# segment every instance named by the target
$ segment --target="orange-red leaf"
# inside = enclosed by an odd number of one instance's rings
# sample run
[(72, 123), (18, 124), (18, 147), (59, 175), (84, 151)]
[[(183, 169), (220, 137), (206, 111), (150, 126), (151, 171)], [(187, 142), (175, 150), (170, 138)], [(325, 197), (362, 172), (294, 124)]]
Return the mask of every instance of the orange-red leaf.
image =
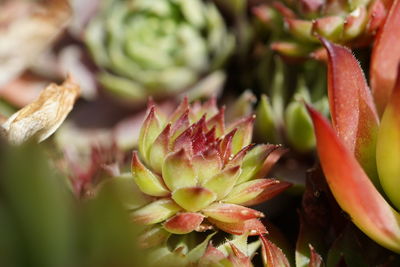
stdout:
[(349, 214), (353, 222), (367, 235), (381, 245), (396, 252), (400, 252), (400, 215), (390, 206), (373, 185), (355, 158), (342, 141), (338, 137), (324, 117), (312, 108), (308, 107), (309, 112), (312, 118), (314, 125), (317, 142), (317, 147), (318, 153), (323, 170), (330, 188), (341, 208)]
[(400, 0), (394, 0), (385, 22), (382, 28), (378, 32), (373, 49), (372, 54), (370, 70), (371, 86), (379, 114), (382, 115), (390, 96), (395, 82), (397, 67), (397, 65), (400, 60)]
[(338, 135), (347, 147), (356, 157), (367, 173), (373, 181), (375, 185), (379, 185), (377, 178), (375, 155), (376, 140), (378, 127), (378, 118), (370, 91), (361, 68), (357, 60), (347, 48), (331, 43), (325, 39), (321, 39), (328, 52), (328, 94), (333, 125)]

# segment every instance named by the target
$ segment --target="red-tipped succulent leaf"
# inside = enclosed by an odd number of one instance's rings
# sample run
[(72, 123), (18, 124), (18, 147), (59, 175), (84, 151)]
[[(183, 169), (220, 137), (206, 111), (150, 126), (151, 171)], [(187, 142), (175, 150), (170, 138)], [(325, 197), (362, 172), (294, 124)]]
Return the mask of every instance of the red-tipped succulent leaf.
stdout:
[(362, 168), (357, 161), (353, 154), (339, 138), (324, 117), (312, 108), (307, 107), (313, 121), (317, 143), (317, 149), (321, 165), (330, 188), (341, 208), (348, 213), (354, 223), (367, 235), (381, 245), (396, 252), (400, 252), (400, 216), (386, 201), (374, 186)]
[(338, 135), (346, 146), (356, 157), (376, 186), (379, 187), (379, 183), (377, 175), (375, 156), (376, 140), (379, 121), (372, 97), (360, 65), (349, 49), (332, 43), (323, 38), (321, 40), (328, 52), (328, 92), (330, 108), (333, 125)]

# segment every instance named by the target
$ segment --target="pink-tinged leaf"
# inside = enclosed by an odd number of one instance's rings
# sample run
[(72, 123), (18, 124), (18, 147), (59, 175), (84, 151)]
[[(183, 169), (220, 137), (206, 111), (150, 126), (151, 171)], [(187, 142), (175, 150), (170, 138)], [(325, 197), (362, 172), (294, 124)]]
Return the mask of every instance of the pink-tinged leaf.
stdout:
[(265, 217), (263, 213), (253, 209), (248, 208), (238, 205), (226, 203), (222, 203), (214, 203), (207, 207), (202, 210), (203, 214), (214, 219), (222, 222), (233, 223), (241, 222), (242, 221), (256, 218), (260, 218)]
[(238, 183), (242, 183), (256, 178), (263, 178), (258, 176), (258, 173), (263, 169), (263, 165), (270, 154), (280, 146), (272, 145), (257, 145), (247, 153), (244, 158), (241, 166), (242, 168), (242, 172), (239, 178)]
[(251, 258), (243, 253), (240, 249), (235, 246), (234, 244), (230, 243), (230, 248), (231, 246), (232, 253), (229, 254), (228, 259), (229, 260), (233, 267), (253, 267), (252, 263), (251, 262)]
[(181, 210), (179, 206), (170, 199), (160, 199), (153, 202), (139, 209), (134, 211), (131, 215), (132, 220), (137, 223), (148, 225), (155, 224), (163, 221), (169, 218)]
[(232, 152), (232, 141), (237, 131), (237, 129), (234, 129), (226, 135), (220, 142), (219, 148), (220, 154), (225, 165), (228, 162), (231, 156)]
[(368, 23), (366, 27), (366, 33), (369, 34), (375, 34), (378, 29), (378, 28), (382, 26), (384, 22), (391, 4), (392, 0), (377, 0), (372, 3), (371, 4), (368, 10), (368, 20), (367, 18)]
[(183, 213), (179, 213), (173, 217), (167, 220), (163, 225), (165, 229), (169, 232), (176, 234), (186, 234), (191, 232), (197, 229), (200, 225), (204, 218), (204, 216), (198, 213), (185, 212)]
[(218, 228), (228, 233), (236, 235), (248, 234), (251, 236), (262, 234), (266, 234), (267, 232), (266, 228), (265, 227), (259, 219), (252, 219), (236, 223), (229, 223), (223, 222), (209, 218), (207, 219)]
[(236, 154), (237, 153), (244, 147), (250, 144), (252, 138), (253, 132), (253, 127), (255, 119), (255, 115), (251, 115), (249, 116), (244, 118), (234, 123), (230, 126), (230, 129), (237, 129), (232, 141), (232, 154)]
[(209, 144), (207, 142), (207, 138), (205, 134), (207, 132), (207, 128), (205, 120), (205, 115), (194, 125), (193, 129), (192, 142), (193, 154), (196, 155), (202, 154), (207, 148)]
[(379, 131), (377, 143), (377, 164), (380, 181), (383, 189), (390, 200), (399, 210), (400, 208), (400, 197), (398, 184), (400, 184), (400, 64), (399, 66), (399, 72), (396, 84), (391, 97), (383, 115), (381, 125)]
[(273, 7), (277, 9), (285, 18), (295, 18), (297, 17), (295, 13), (290, 9), (283, 4), (283, 3), (276, 1), (274, 1), (272, 5), (273, 5)]
[(206, 188), (193, 186), (195, 187), (186, 187), (178, 189), (172, 193), (172, 199), (179, 205), (187, 211), (196, 212), (206, 207), (212, 203), (216, 198), (216, 194)]
[(230, 167), (239, 165), (240, 166), (242, 164), (243, 160), (246, 155), (255, 145), (256, 144), (249, 144), (249, 145), (241, 149), (227, 164), (225, 168), (228, 166)]
[(280, 183), (280, 181), (272, 179), (257, 179), (251, 181), (245, 182), (234, 187), (233, 189), (223, 201), (228, 203), (239, 204), (248, 203), (257, 198), (263, 193), (265, 189), (274, 184)]
[(400, 216), (386, 201), (379, 193), (355, 158), (345, 145), (339, 138), (322, 115), (310, 107), (307, 107), (313, 121), (317, 143), (317, 150), (323, 170), (330, 188), (334, 196), (341, 208), (349, 214), (353, 222), (367, 235), (381, 245), (396, 252), (400, 252)]
[(343, 37), (346, 41), (347, 40), (355, 38), (361, 34), (365, 29), (367, 22), (367, 12), (366, 7), (361, 6), (351, 13), (346, 17), (344, 25)]
[(172, 126), (171, 132), (170, 143), (171, 144), (188, 128), (190, 124), (189, 117), (189, 109), (188, 109), (183, 112), (183, 113)]
[(275, 51), (284, 56), (287, 56), (289, 59), (293, 57), (296, 58), (305, 58), (311, 51), (312, 53), (312, 49), (309, 47), (302, 45), (297, 42), (291, 42), (281, 41), (279, 42), (275, 42), (271, 43), (270, 48), (274, 51)]
[(149, 149), (151, 145), (160, 133), (162, 131), (161, 124), (156, 114), (155, 107), (156, 106), (152, 106), (149, 111), (140, 131), (139, 138), (139, 145), (138, 143), (140, 153), (146, 162), (148, 159), (148, 155)]
[(180, 104), (175, 110), (171, 116), (170, 116), (168, 120), (173, 124), (180, 118), (181, 118), (183, 114), (188, 111), (190, 107), (189, 104), (188, 98), (186, 95)]
[(225, 256), (221, 251), (214, 247), (212, 243), (210, 242), (207, 247), (206, 251), (199, 261), (199, 266), (212, 266), (211, 264), (220, 262), (221, 260), (225, 258)]
[(171, 131), (171, 124), (168, 124), (156, 139), (155, 141), (151, 146), (149, 150), (149, 162), (151, 166), (156, 172), (160, 174), (162, 171), (162, 166), (167, 155), (169, 151), (169, 142)]
[(310, 260), (308, 266), (309, 267), (319, 267), (324, 266), (322, 257), (316, 252), (312, 245), (309, 245), (310, 251)]
[(261, 168), (256, 175), (257, 178), (264, 178), (270, 171), (275, 164), (288, 150), (280, 146), (277, 146), (267, 157), (264, 162)]
[[(184, 149), (192, 158), (193, 154), (192, 137), (193, 133), (193, 126), (191, 126), (188, 128), (177, 137), (176, 139), (170, 138), (170, 147), (172, 148), (171, 151), (178, 151), (182, 149)], [(173, 144), (172, 142), (173, 140)]]
[(305, 41), (318, 42), (318, 40), (316, 37), (312, 35), (312, 32), (313, 22), (309, 20), (296, 19), (292, 19), (289, 18), (284, 20), (287, 24), (290, 32), (301, 41)]
[(396, 78), (397, 65), (400, 60), (400, 35), (400, 0), (394, 0), (388, 15), (383, 26), (379, 30), (376, 37), (372, 53), (370, 69), (371, 85), (372, 91), (379, 114), (382, 115), (391, 94)]
[(193, 167), (192, 161), (189, 156), (185, 149), (182, 149), (176, 152), (171, 153), (167, 156), (164, 162), (162, 169), (162, 174), (164, 181), (168, 188), (172, 191), (182, 187), (194, 186), (197, 182), (197, 177), (195, 171)]
[(238, 177), (240, 173), (240, 166), (237, 166), (229, 168), (221, 172), (208, 179), (203, 185), (206, 188), (214, 192), (217, 196), (217, 200), (219, 200), (225, 197), (232, 189), (236, 183)]
[(283, 181), (275, 180), (277, 182), (268, 186), (264, 189), (262, 193), (261, 193), (255, 198), (246, 202), (242, 203), (241, 205), (247, 206), (251, 206), (260, 204), (270, 199), (271, 199), (280, 194), (290, 187), (292, 186), (292, 184), (288, 182)]
[(328, 94), (333, 125), (338, 135), (342, 140), (346, 146), (356, 157), (376, 186), (379, 186), (376, 169), (375, 155), (377, 131), (378, 131), (378, 118), (370, 91), (367, 84), (361, 68), (358, 62), (352, 54), (347, 48), (331, 43), (325, 39), (321, 39), (328, 52), (329, 59), (328, 68)]
[(268, 240), (260, 233), (260, 238), (262, 242), (262, 256), (263, 262), (265, 267), (289, 267), (290, 265), (288, 260), (280, 248), (279, 248), (274, 244)]
[(148, 195), (153, 196), (159, 197), (164, 196), (168, 196), (170, 193), (165, 186), (159, 176), (153, 173), (143, 165), (140, 161), (136, 151), (133, 152), (131, 168), (133, 179), (142, 192)]

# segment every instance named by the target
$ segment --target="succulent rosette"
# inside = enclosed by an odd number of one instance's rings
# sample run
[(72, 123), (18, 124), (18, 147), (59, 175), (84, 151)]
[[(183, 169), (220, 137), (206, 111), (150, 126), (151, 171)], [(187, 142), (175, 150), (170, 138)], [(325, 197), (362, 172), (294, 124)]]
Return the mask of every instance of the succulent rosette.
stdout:
[(279, 145), (261, 145), (255, 146), (251, 143), (254, 115), (242, 118), (226, 127), (224, 121), (224, 108), (218, 110), (214, 98), (203, 104), (197, 102), (189, 106), (186, 98), (170, 117), (158, 111), (157, 107), (151, 103), (139, 137), (139, 152), (134, 151), (132, 161), (132, 177), (137, 186), (149, 199), (146, 204), (131, 213), (133, 221), (144, 225), (155, 226), (152, 231), (163, 233), (185, 234), (194, 231), (202, 231), (213, 228), (219, 228), (226, 232), (239, 235), (248, 232), (252, 234), (265, 233), (265, 228), (259, 219), (264, 216), (262, 212), (246, 207), (260, 203), (271, 198), (289, 187), (289, 182), (263, 178), (284, 151)]
[(100, 67), (99, 82), (110, 92), (125, 99), (136, 100), (146, 100), (148, 96), (162, 96), (175, 94), (195, 84), (202, 77), (220, 68), (223, 64), (234, 47), (234, 37), (229, 34), (222, 17), (213, 3), (196, 0), (158, 0), (154, 1), (140, 0), (108, 0), (102, 2), (102, 7), (97, 16), (90, 23), (86, 32), (86, 42), (96, 63)]
[(293, 57), (304, 57), (319, 47), (318, 35), (333, 42), (343, 44), (357, 46), (369, 44), (371, 38), (382, 25), (393, 1), (389, 0), (335, 1), (326, 1), (302, 0), (298, 1), (288, 0), (282, 0), (259, 6), (254, 9), (254, 13), (274, 32), (275, 39), (272, 44), (272, 48), (285, 56)]

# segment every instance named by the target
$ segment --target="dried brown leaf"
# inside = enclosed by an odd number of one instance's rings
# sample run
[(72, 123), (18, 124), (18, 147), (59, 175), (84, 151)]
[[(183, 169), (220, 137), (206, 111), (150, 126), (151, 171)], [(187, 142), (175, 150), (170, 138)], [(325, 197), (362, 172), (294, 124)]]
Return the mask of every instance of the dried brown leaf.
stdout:
[(35, 138), (40, 142), (44, 140), (54, 133), (64, 120), (72, 109), (75, 102), (80, 93), (80, 88), (69, 76), (66, 81), (61, 85), (51, 84), (43, 90), (38, 99), (20, 110), (11, 116), (2, 126), (6, 132), (7, 139), (12, 143), (16, 144), (20, 144), (31, 138)]

